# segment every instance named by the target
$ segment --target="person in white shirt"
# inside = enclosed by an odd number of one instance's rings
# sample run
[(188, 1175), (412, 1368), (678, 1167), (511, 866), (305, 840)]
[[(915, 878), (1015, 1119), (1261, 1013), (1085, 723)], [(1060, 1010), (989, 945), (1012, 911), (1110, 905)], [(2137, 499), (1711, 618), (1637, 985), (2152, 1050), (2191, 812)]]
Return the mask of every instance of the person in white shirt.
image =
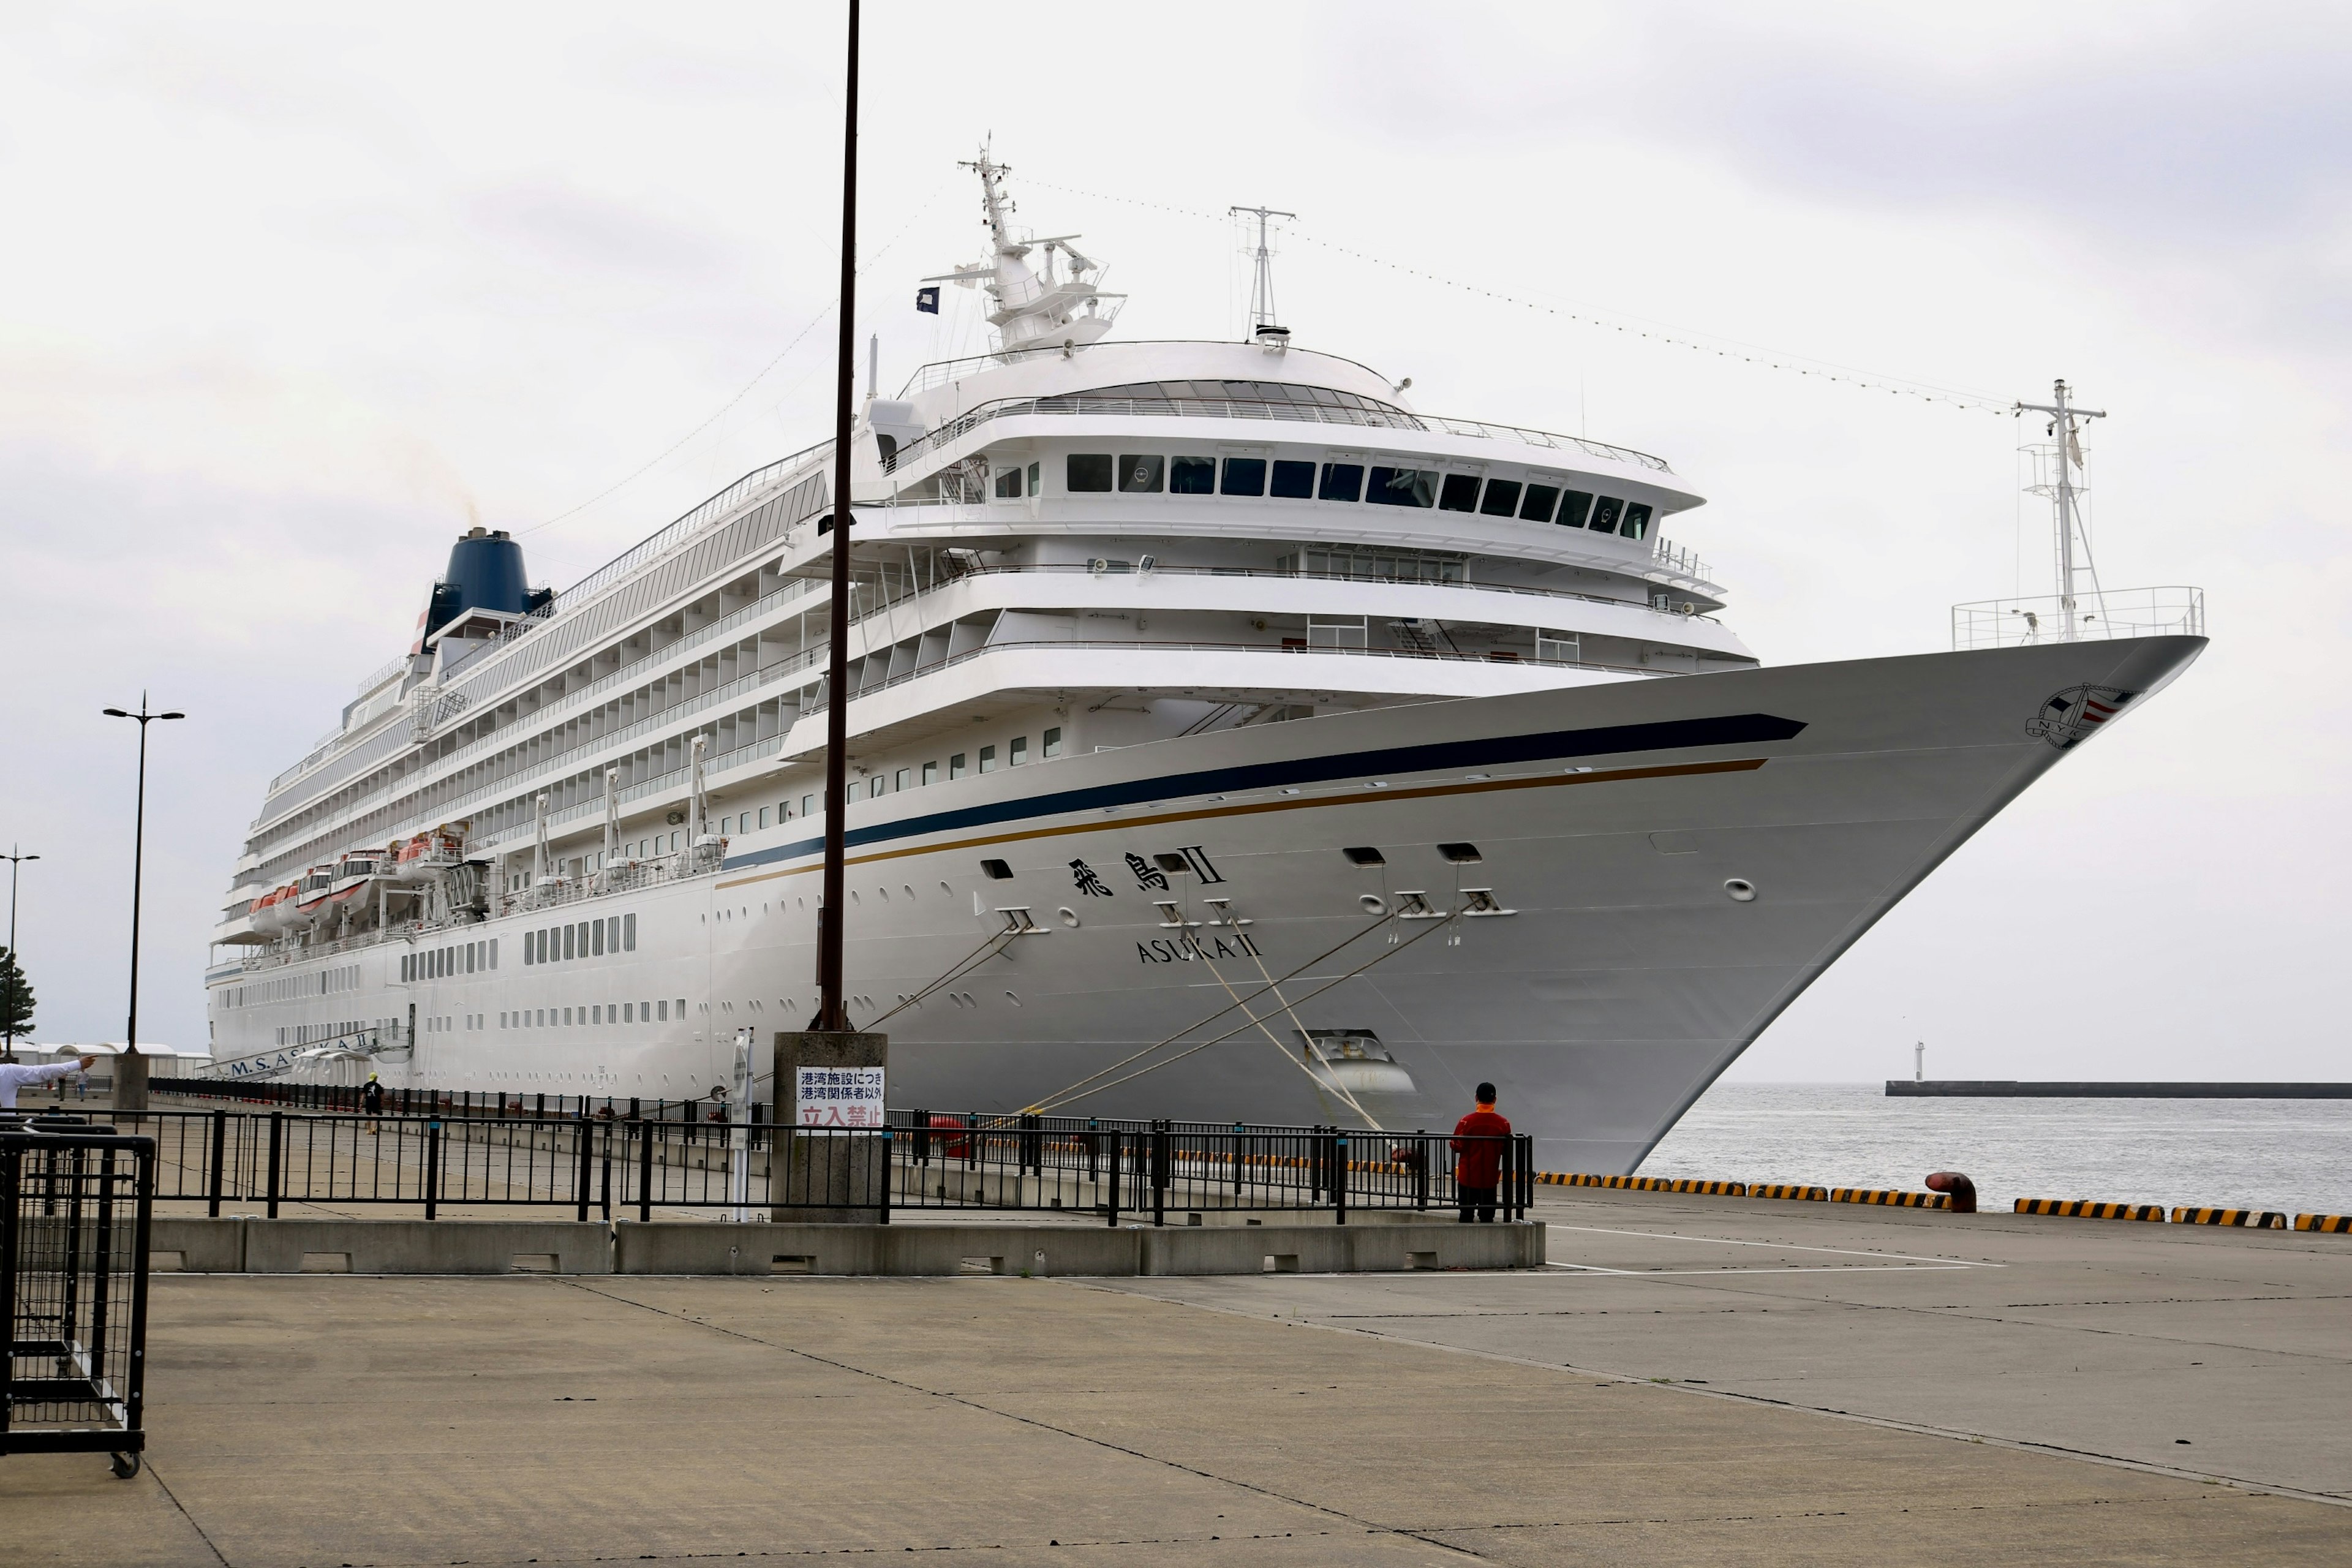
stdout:
[(46, 1066), (31, 1066), (0, 1063), (0, 1110), (16, 1110), (18, 1090), (22, 1085), (55, 1080), (76, 1072), (86, 1072), (96, 1064), (95, 1054), (82, 1056), (78, 1061), (70, 1060)]

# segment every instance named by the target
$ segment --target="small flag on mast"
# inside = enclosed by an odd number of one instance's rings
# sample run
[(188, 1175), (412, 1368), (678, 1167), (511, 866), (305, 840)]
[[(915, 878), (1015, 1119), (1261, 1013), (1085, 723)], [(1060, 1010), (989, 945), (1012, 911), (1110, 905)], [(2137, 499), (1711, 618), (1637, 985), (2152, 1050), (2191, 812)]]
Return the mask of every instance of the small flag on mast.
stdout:
[(939, 286), (934, 285), (918, 289), (916, 309), (919, 312), (939, 314), (940, 307), (940, 291)]

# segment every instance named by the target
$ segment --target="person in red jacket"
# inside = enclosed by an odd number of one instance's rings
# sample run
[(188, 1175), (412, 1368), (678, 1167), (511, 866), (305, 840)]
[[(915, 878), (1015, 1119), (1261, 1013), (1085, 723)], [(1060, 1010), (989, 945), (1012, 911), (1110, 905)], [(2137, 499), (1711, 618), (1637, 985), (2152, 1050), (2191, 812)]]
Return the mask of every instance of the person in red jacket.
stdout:
[(1458, 1121), (1451, 1144), (1456, 1159), (1454, 1173), (1462, 1223), (1482, 1222), (1492, 1223), (1496, 1217), (1499, 1180), (1511, 1123), (1496, 1110), (1496, 1091), (1493, 1083), (1482, 1082), (1476, 1088), (1477, 1109)]

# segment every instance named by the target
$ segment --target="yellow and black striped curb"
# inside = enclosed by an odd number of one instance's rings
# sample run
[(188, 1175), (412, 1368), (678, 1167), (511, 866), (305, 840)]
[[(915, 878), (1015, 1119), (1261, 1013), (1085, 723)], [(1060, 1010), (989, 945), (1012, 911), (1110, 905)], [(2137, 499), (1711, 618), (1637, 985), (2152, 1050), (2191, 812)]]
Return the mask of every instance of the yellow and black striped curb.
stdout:
[(1747, 1184), (1741, 1182), (1682, 1178), (1671, 1178), (1536, 1172), (1534, 1180), (1543, 1184), (1604, 1187), (1613, 1189), (1686, 1193), (1738, 1196), (1749, 1195)]
[(2171, 1210), (2171, 1223), (2239, 1226), (2271, 1229), (2286, 1229), (2287, 1217), (2282, 1213), (2232, 1208), (2177, 1206)]
[(1802, 1184), (1753, 1184), (1749, 1187), (1748, 1195), (1769, 1198), (1821, 1201), (1827, 1201), (1831, 1191), (1824, 1187)]
[(1949, 1207), (1949, 1194), (1895, 1190), (1841, 1188), (1829, 1190), (1828, 1201), (1877, 1205), (1942, 1209)]
[(2295, 1216), (2293, 1226), (2294, 1230), (2342, 1234), (2352, 1234), (2352, 1215), (2300, 1214)]
[(2013, 1212), (2020, 1215), (2038, 1215), (2164, 1222), (2167, 1216), (2163, 1205), (2074, 1200), (2058, 1200), (2021, 1197), (2015, 1200)]

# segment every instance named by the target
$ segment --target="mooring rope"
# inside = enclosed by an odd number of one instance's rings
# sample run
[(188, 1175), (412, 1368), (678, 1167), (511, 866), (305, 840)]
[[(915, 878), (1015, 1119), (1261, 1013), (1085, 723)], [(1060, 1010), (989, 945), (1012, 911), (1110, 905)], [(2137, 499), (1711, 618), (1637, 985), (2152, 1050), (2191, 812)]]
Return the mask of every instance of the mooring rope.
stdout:
[[(1118, 1078), (1079, 1093), (1073, 1092), (1090, 1079), (1081, 1079), (1078, 1083), (1028, 1108), (1032, 1111), (1040, 1112), (1051, 1110), (1140, 1077), (1246, 1032), (1251, 1026), (1245, 1024), (1213, 1039), (1208, 1040)], [(1301, 1002), (1309, 1001), (1376, 965), (1401, 953), (1434, 932), (1451, 928), (1459, 918), (1461, 911), (1457, 910), (1443, 921), (1433, 923), (1429, 928), (1392, 948), (1389, 948), (1370, 960), (1316, 988), (1300, 998)], [(1160, 1047), (1155, 1046), (1125, 1059), (1131, 1061)], [(1125, 1063), (1119, 1063), (1092, 1076), (1097, 1078)], [(1212, 1016), (1220, 1016), (1234, 1010), (1229, 1006)], [(1181, 1034), (1159, 1044), (1164, 1045), (1182, 1037)], [(1294, 978), (1299, 971), (1295, 971), (1285, 979)]]
[[(1058, 1100), (1098, 1079), (1152, 1054), (1234, 1010), (1241, 1003), (1235, 1002), (1188, 1025), (1174, 1034), (1140, 1049), (1045, 1097), (1046, 1100)], [(1297, 967), (1284, 978), (1290, 978), (1329, 957), (1387, 924), (1393, 917), (1385, 915)], [(1024, 1108), (1024, 1113), (1040, 1112), (1045, 1107), (1043, 1100)]]
[(898, 1013), (917, 1005), (946, 985), (953, 984), (994, 956), (1014, 937), (1022, 934), (1022, 928), (1009, 924), (1004, 929), (995, 931), (975, 950), (917, 992), (904, 998), (895, 1006), (869, 1021), (865, 1027), (870, 1031)]

